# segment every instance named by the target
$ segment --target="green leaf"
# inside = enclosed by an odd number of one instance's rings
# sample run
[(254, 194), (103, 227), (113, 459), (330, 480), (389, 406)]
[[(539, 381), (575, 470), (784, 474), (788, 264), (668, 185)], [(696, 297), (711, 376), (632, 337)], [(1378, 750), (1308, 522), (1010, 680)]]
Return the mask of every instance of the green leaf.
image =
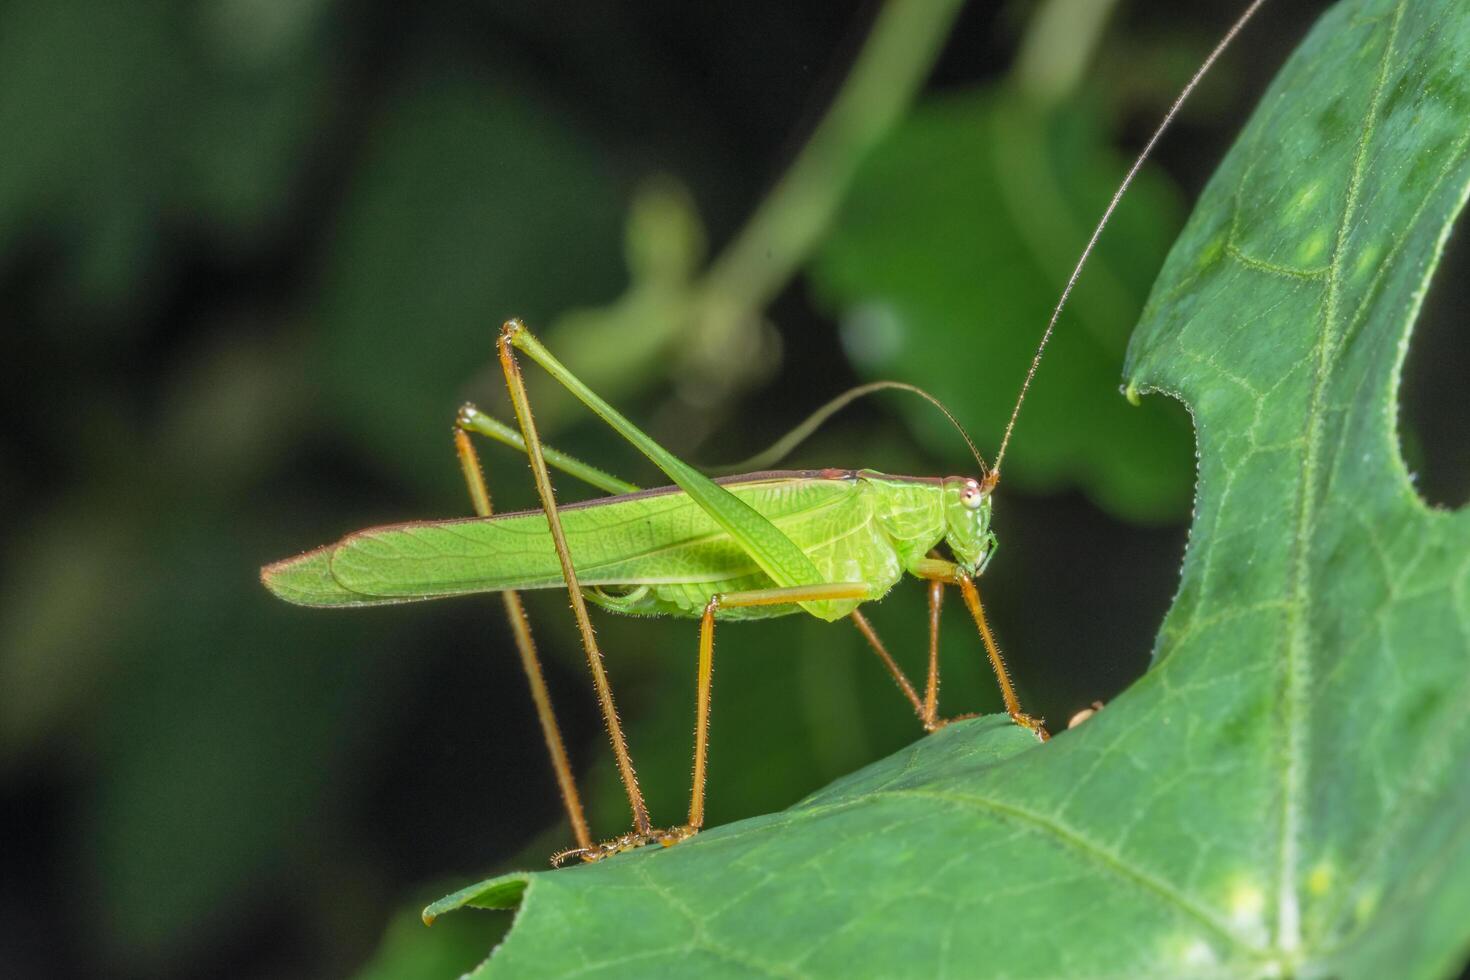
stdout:
[[(1470, 946), (1470, 780), (1470, 516), (1428, 509), (1415, 496), (1396, 449), (1394, 393), (1410, 327), (1452, 222), (1470, 191), (1470, 22), (1449, 3), (1367, 0), (1332, 9), (1285, 68), (1205, 194), (1166, 266), (1133, 343), (1127, 375), (1136, 390), (1168, 389), (1193, 409), (1201, 453), (1196, 518), (1177, 600), (1162, 630), (1153, 669), (1092, 721), (1039, 747), (996, 717), (955, 725), (783, 812), (715, 829), (669, 851), (645, 850), (569, 871), (515, 875), (476, 885), (430, 907), (434, 914), (465, 905), (506, 906), (524, 889), (514, 929), (479, 974), (935, 975), (1151, 975), (1438, 976), (1454, 971)], [(714, 779), (721, 734), (715, 705)]]
[[(153, 301), (180, 264), (159, 249), (169, 230), (185, 223), (197, 235), (235, 255), (258, 247), (290, 210), (294, 177), (338, 103), (315, 94), (338, 81), (340, 32), (328, 29), (324, 0), (295, 4), (192, 4), (174, 1), (133, 6), (20, 0), (5, 7), (5, 29), (0, 34), (0, 131), (6, 135), (6, 162), (0, 169), (0, 257), (30, 250), (38, 228), (62, 238), (64, 270), (47, 286), (64, 308), (82, 312), (127, 310)], [(63, 320), (83, 335), (74, 315)], [(88, 316), (88, 325), (109, 320)], [(90, 345), (102, 339), (88, 332)]]
[(509, 923), (462, 917), (441, 934), (441, 929), (426, 933), (419, 916), (405, 911), (390, 920), (378, 949), (368, 963), (356, 973), (357, 980), (422, 980), (427, 977), (456, 976), (473, 969), (484, 958), (488, 941), (494, 938), (498, 925), (503, 930)]
[[(1042, 329), (1087, 237), (1128, 166), (1096, 130), (1096, 112), (1073, 107), (1049, 111), (1006, 87), (991, 91), (929, 100), (900, 125), (866, 163), (810, 273), (821, 300), (840, 314), (845, 348), (858, 371), (868, 378), (895, 378), (921, 384), (942, 398), (990, 453), (996, 448)], [(1041, 491), (1079, 485), (1103, 507), (1132, 520), (1182, 519), (1187, 512), (1191, 477), (1187, 420), (1174, 407), (1157, 404), (1134, 408), (1116, 397), (1119, 363), (1127, 338), (1179, 222), (1178, 196), (1155, 171), (1145, 170), (1113, 219), (1060, 321), (1042, 380), (1032, 390), (1005, 465), (1007, 485)], [(931, 450), (953, 457), (953, 431), (926, 404), (895, 402)]]

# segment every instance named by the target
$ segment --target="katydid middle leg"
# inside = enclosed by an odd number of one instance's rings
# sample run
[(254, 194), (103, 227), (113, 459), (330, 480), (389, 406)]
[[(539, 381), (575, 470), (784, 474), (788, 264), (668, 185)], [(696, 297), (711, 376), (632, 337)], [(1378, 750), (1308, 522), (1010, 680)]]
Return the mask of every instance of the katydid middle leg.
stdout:
[[(702, 614), (699, 638), (693, 772), (688, 820), (685, 825), (662, 831), (657, 841), (667, 847), (697, 834), (703, 827), (712, 687), (715, 616), (720, 609), (864, 598), (870, 594), (866, 583), (829, 583), (809, 586), (755, 590), (715, 594), (707, 603)], [(595, 860), (651, 842), (634, 832), (591, 847), (568, 850), (553, 856), (553, 863), (559, 865), (571, 859)]]
[(793, 604), (802, 602), (868, 598), (870, 591), (866, 583), (829, 583), (807, 586), (754, 590), (717, 594), (711, 597), (703, 611), (700, 630), (694, 762), (688, 828), (690, 834), (697, 832), (703, 825), (710, 698), (712, 686), (713, 645), (716, 613), (718, 609)]
[(933, 731), (942, 726), (937, 717), (939, 670), (938, 660), (939, 618), (944, 582), (933, 580), (928, 590), (930, 639), (929, 644), (929, 662), (924, 697), (922, 701), (912, 684), (887, 649), (866, 617), (858, 609), (849, 614), (860, 632), (888, 671), (902, 694), (909, 703), (926, 731)]

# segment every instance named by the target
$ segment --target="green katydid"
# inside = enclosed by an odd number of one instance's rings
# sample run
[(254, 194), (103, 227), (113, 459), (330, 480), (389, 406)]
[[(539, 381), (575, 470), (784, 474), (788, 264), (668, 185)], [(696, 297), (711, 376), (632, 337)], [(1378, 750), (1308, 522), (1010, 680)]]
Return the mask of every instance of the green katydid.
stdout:
[[(553, 858), (593, 860), (648, 843), (674, 844), (700, 831), (703, 818), (715, 623), (804, 612), (827, 621), (850, 616), (876, 652), (928, 731), (938, 727), (938, 624), (943, 588), (958, 587), (983, 642), (1010, 717), (1045, 741), (1045, 726), (1023, 712), (988, 624), (974, 579), (982, 573), (996, 545), (990, 526), (992, 492), (1022, 404), (1066, 301), (1099, 236), (1150, 151), (1201, 78), (1264, 1), (1254, 0), (1196, 71), (1124, 178), (1085, 247), (1058, 301), (1025, 376), (992, 468), (975, 453), (978, 477), (904, 477), (863, 470), (772, 471), (712, 480), (661, 447), (567, 370), (517, 319), (504, 324), (496, 347), (520, 428), (516, 431), (466, 405), (457, 417), (456, 446), (477, 517), (371, 528), (261, 570), (264, 584), (279, 597), (304, 606), (337, 607), (386, 604), (485, 592), (502, 592), (578, 845)], [(687, 823), (667, 829), (654, 828), (644, 804), (587, 609), (589, 601), (617, 614), (679, 616), (700, 619), (693, 780)], [(568, 591), (632, 814), (632, 831), (597, 844), (587, 828), (517, 591), (557, 586)], [(657, 466), (674, 485), (645, 492), (541, 444), (521, 375), (518, 353), (534, 361)], [(906, 573), (929, 583), (930, 636), (927, 680), (922, 698), (887, 652), (858, 607), (887, 593)], [(469, 433), (485, 435), (525, 451), (529, 458), (542, 508), (495, 517)], [(548, 464), (615, 495), (578, 504), (556, 505)], [(824, 416), (875, 385), (842, 396), (812, 418)], [(943, 542), (952, 560), (934, 550)]]

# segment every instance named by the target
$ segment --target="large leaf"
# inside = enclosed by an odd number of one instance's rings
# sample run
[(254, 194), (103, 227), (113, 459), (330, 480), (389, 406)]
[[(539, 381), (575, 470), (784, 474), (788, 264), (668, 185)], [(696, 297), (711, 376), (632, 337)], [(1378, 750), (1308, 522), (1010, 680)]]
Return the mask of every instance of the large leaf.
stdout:
[(1039, 747), (993, 717), (952, 727), (781, 814), (719, 828), (669, 851), (643, 851), (573, 871), (512, 875), (473, 886), (430, 908), (522, 906), (513, 931), (482, 970), (486, 974), (1072, 975), (1242, 975), (1433, 976), (1453, 969), (1470, 943), (1470, 566), (1470, 517), (1427, 509), (1414, 495), (1395, 448), (1394, 392), (1408, 331), (1450, 226), (1470, 187), (1470, 21), (1461, 4), (1364, 0), (1329, 12), (1285, 69), (1212, 183), (1167, 264), (1131, 350), (1130, 385), (1173, 391), (1194, 410), (1201, 457), (1196, 519), (1178, 598), (1162, 632), (1153, 669), (1094, 720)]

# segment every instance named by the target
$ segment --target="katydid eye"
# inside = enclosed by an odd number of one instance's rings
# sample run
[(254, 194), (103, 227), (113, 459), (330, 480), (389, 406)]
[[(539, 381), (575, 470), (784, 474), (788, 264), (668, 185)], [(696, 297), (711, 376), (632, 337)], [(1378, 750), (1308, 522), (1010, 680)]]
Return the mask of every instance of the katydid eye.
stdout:
[(960, 495), (962, 503), (968, 508), (975, 509), (979, 507), (983, 496), (979, 486), (975, 481), (967, 481)]

